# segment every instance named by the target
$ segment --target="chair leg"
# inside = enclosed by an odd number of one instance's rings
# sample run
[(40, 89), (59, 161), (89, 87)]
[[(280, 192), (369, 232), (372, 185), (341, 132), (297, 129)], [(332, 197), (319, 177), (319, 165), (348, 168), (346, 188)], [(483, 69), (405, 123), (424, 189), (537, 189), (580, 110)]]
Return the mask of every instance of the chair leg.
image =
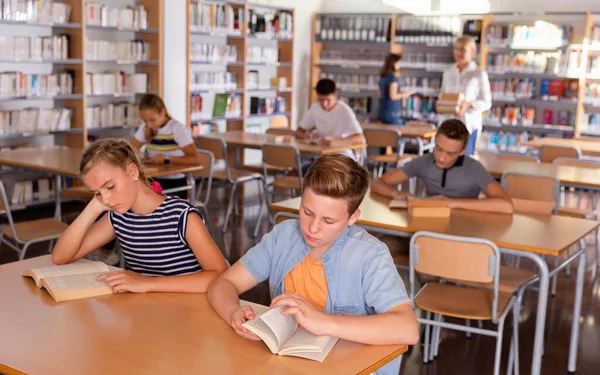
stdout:
[[(432, 325), (431, 337), (431, 341), (429, 351), (429, 361), (433, 361), (434, 360), (434, 356), (437, 345), (438, 331), (438, 326), (434, 325), (433, 327)], [(433, 320), (437, 322), (440, 315), (438, 314), (433, 314)]]
[(514, 357), (514, 366), (508, 369), (514, 369), (514, 375), (519, 375), (519, 325), (520, 309), (522, 301), (522, 295), (521, 294), (513, 306), (513, 337)]
[[(554, 275), (552, 279), (551, 296), (554, 297), (556, 293), (557, 285), (557, 278), (558, 274)], [(558, 265), (558, 257), (555, 257), (554, 260), (554, 267), (555, 269)]]
[[(430, 332), (431, 326), (429, 323), (425, 323), (425, 333), (424, 348), (423, 359), (423, 363), (428, 363), (428, 358), (430, 347)], [(431, 312), (426, 312), (426, 320), (431, 320)]]
[(20, 257), (19, 255), (19, 260), (24, 260), (26, 252), (27, 251), (30, 244), (30, 242), (29, 242), (25, 244), (21, 250)]
[(263, 188), (263, 184), (262, 180), (257, 180), (258, 184), (259, 196), (259, 210), (257, 216), (254, 233), (253, 234), (256, 239), (260, 227), (260, 223), (262, 218), (263, 207), (265, 203), (264, 200)]
[(500, 371), (500, 367), (501, 355), (503, 336), (504, 320), (500, 320), (498, 323), (498, 334), (496, 346), (495, 358), (494, 371), (494, 375), (499, 375)]
[(223, 228), (222, 229), (222, 233), (226, 233), (229, 219), (233, 210), (234, 201), (236, 196), (237, 182), (232, 185), (229, 201), (224, 220)]
[(235, 216), (239, 216), (239, 206), (237, 192), (237, 188), (234, 197), (234, 210)]
[[(468, 319), (466, 319), (465, 322), (465, 326), (470, 327), (471, 327), (471, 321)], [(466, 332), (466, 338), (470, 339), (471, 337), (471, 332), (467, 331)]]
[(595, 246), (596, 254), (595, 261), (593, 269), (593, 278), (595, 278), (597, 270), (600, 265), (600, 244), (599, 237), (600, 231), (598, 228), (595, 232)]
[[(571, 263), (569, 263), (566, 268), (566, 276), (570, 277), (571, 273)], [(569, 258), (571, 253), (571, 248), (568, 248), (566, 252), (566, 257)]]
[[(437, 327), (436, 343), (434, 351), (434, 358), (437, 358), (439, 352), (439, 348), (441, 340), (441, 335), (442, 327), (440, 326)], [(442, 322), (443, 321), (443, 317), (440, 313), (440, 315), (438, 315), (438, 322)]]
[(54, 242), (56, 241), (52, 240), (50, 242), (49, 240), (48, 253), (51, 254), (54, 246)]

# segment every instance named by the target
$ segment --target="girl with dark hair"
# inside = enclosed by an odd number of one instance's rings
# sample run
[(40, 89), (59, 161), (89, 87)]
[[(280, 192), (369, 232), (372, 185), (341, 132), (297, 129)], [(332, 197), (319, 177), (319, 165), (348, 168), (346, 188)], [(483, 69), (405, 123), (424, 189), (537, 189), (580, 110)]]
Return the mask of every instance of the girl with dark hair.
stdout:
[(401, 108), (401, 100), (409, 97), (414, 93), (410, 92), (400, 92), (400, 81), (398, 77), (401, 60), (401, 55), (397, 54), (389, 54), (386, 58), (383, 66), (380, 72), (379, 89), (379, 95), (380, 99), (379, 108), (379, 117), (381, 122), (385, 124), (391, 124), (398, 125), (402, 124), (399, 115)]

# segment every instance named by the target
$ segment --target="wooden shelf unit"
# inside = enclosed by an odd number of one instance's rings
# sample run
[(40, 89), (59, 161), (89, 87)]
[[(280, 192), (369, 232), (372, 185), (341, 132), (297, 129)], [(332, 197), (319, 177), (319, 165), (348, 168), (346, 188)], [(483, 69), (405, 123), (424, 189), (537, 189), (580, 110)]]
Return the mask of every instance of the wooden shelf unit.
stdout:
[[(293, 85), (295, 21), (293, 9), (262, 4), (254, 4), (247, 0), (237, 1), (221, 1), (216, 4), (223, 5), (230, 5), (236, 9), (241, 9), (244, 15), (244, 24), (240, 26), (241, 34), (214, 35), (209, 32), (194, 31), (190, 26), (191, 8), (193, 3), (206, 3), (202, 0), (187, 0), (187, 41), (186, 54), (187, 58), (186, 73), (186, 102), (187, 125), (188, 129), (199, 123), (213, 123), (217, 121), (226, 121), (226, 130), (230, 131), (237, 130), (247, 131), (247, 119), (266, 118), (280, 116), (286, 117), (290, 127), (293, 116)], [(204, 119), (192, 121), (191, 100), (194, 95), (211, 92), (218, 93), (234, 93), (241, 96), (241, 115), (228, 120), (222, 117)], [(253, 9), (261, 9), (288, 12), (292, 14), (292, 38), (268, 37), (258, 37), (250, 33), (248, 26), (249, 12)], [(197, 68), (210, 65), (225, 66), (227, 72), (232, 72), (236, 74), (237, 88), (217, 90), (203, 89), (191, 90), (191, 78), (194, 71), (207, 71)], [(190, 43), (202, 43), (211, 44), (215, 43), (215, 38), (225, 39), (227, 45), (237, 46), (237, 63), (210, 63), (194, 61), (190, 58), (191, 50)], [(249, 99), (250, 94), (266, 93), (271, 92), (286, 99), (286, 111), (281, 113), (265, 114), (249, 114), (250, 110)], [(247, 85), (248, 71), (260, 67), (271, 68), (275, 71), (273, 78), (285, 78), (288, 86), (284, 89), (268, 88), (248, 89)], [(247, 48), (254, 45), (255, 41), (266, 41), (273, 43), (269, 47), (276, 47), (278, 51), (278, 64), (269, 64), (248, 62), (247, 53)], [(215, 4), (212, 0), (205, 4)]]
[[(401, 53), (410, 46), (418, 46), (418, 44), (403, 44), (395, 42), (396, 23), (399, 17), (411, 17), (411, 15), (403, 14), (365, 14), (313, 13), (312, 28), (311, 79), (310, 104), (316, 100), (314, 88), (319, 79), (319, 75), (326, 69), (320, 62), (320, 55), (326, 44), (351, 44), (357, 48), (367, 50), (380, 49), (389, 50), (390, 53)], [(585, 91), (586, 85), (589, 80), (586, 73), (588, 69), (588, 55), (592, 50), (588, 38), (593, 27), (598, 18), (592, 13), (567, 13), (563, 15), (556, 13), (532, 16), (522, 15), (516, 15), (512, 12), (507, 12), (498, 15), (490, 14), (462, 16), (456, 15), (465, 19), (482, 19), (481, 42), (478, 47), (479, 59), (482, 67), (486, 68), (487, 58), (492, 49), (487, 43), (486, 34), (488, 28), (494, 24), (494, 19), (502, 19), (501, 24), (511, 24), (527, 23), (527, 18), (547, 20), (551, 18), (553, 23), (560, 24), (571, 24), (574, 28), (571, 44), (582, 50), (581, 61), (581, 73), (573, 77), (565, 77), (553, 74), (517, 73), (513, 74), (536, 79), (539, 83), (543, 79), (549, 79), (574, 78), (579, 80), (579, 90), (576, 102), (571, 103), (547, 101), (549, 106), (564, 106), (576, 108), (576, 122), (572, 130), (560, 130), (558, 126), (554, 126), (553, 132), (562, 132), (566, 135), (573, 134), (578, 138), (581, 134), (581, 128), (583, 123), (586, 104)], [(389, 17), (391, 21), (389, 31), (389, 39), (384, 43), (373, 43), (342, 41), (323, 41), (317, 40), (317, 17), (322, 15), (334, 17), (339, 16), (360, 16)], [(373, 75), (378, 71), (378, 67), (358, 67), (354, 68), (344, 68), (344, 72), (358, 73), (373, 72)], [(423, 68), (405, 67), (401, 66), (400, 71), (410, 71), (421, 70), (431, 75), (437, 72)], [(370, 92), (373, 90), (364, 90), (364, 96), (377, 97), (377, 92)], [(527, 104), (545, 104), (540, 99), (530, 99)], [(420, 47), (425, 48), (443, 48), (439, 46), (425, 44)], [(514, 126), (515, 130), (523, 131), (523, 126)], [(561, 21), (561, 16), (565, 17), (571, 21)], [(514, 50), (508, 47), (506, 53)], [(534, 132), (544, 130), (534, 128)], [(499, 100), (492, 103), (494, 104), (503, 102)], [(578, 21), (572, 21), (575, 16)], [(535, 91), (540, 91), (537, 85)], [(508, 125), (501, 128), (510, 128)], [(510, 77), (512, 73), (505, 76)], [(419, 52), (427, 52), (423, 50)]]
[[(148, 92), (152, 92), (162, 95), (163, 91), (163, 0), (137, 0), (137, 4), (144, 6), (148, 14), (148, 30), (124, 30), (116, 28), (106, 28), (87, 25), (86, 8), (87, 0), (60, 0), (72, 7), (69, 22), (57, 24), (50, 24), (5, 20), (0, 20), (0, 31), (3, 27), (18, 26), (20, 31), (35, 27), (51, 28), (54, 35), (59, 33), (54, 30), (60, 30), (60, 34), (66, 34), (70, 37), (69, 59), (65, 60), (47, 61), (38, 62), (42, 64), (60, 65), (66, 69), (72, 69), (75, 73), (73, 95), (59, 96), (42, 100), (48, 100), (60, 101), (62, 106), (74, 109), (70, 130), (46, 133), (29, 133), (8, 135), (2, 138), (23, 139), (29, 139), (33, 137), (57, 134), (64, 135), (65, 145), (73, 147), (83, 147), (87, 142), (88, 130), (86, 126), (86, 109), (89, 103), (89, 99), (96, 96), (85, 94), (85, 77), (91, 65), (104, 64), (122, 65), (115, 61), (107, 61), (99, 62), (86, 60), (86, 41), (95, 30), (100, 30), (107, 32), (131, 33), (135, 35), (130, 39), (140, 39), (150, 43), (150, 52), (149, 61), (139, 62), (129, 62), (123, 65), (134, 65), (137, 72), (148, 74), (149, 83)], [(19, 71), (28, 72), (27, 61), (16, 61), (26, 66)], [(8, 110), (2, 103), (15, 100), (0, 100), (0, 110)], [(3, 64), (15, 64), (11, 61), (3, 60), (0, 63), (0, 72)], [(41, 100), (38, 98), (21, 98), (18, 100)], [(30, 36), (19, 32), (13, 35)], [(99, 0), (89, 3), (103, 3)]]

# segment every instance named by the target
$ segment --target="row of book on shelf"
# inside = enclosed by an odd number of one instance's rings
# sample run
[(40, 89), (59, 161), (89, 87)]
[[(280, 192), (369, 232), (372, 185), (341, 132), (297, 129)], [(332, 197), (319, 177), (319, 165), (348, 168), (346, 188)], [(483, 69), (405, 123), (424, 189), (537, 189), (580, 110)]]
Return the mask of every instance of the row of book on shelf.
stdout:
[[(219, 93), (213, 95), (209, 98), (204, 95), (192, 95), (190, 99), (190, 117), (192, 122), (216, 118), (230, 118), (242, 116), (241, 104), (242, 96), (236, 93)], [(287, 103), (286, 98), (281, 96), (273, 97), (260, 97), (252, 96), (249, 98), (250, 104), (248, 115), (268, 115), (287, 112)], [(210, 102), (213, 98), (213, 104), (212, 113), (205, 108), (205, 102)]]
[(397, 43), (411, 44), (416, 43), (422, 43), (436, 45), (447, 45), (453, 43), (455, 36), (462, 34), (463, 23), (460, 17), (456, 16), (419, 16), (417, 17), (398, 17), (396, 24), (396, 29), (394, 41)]
[(86, 73), (84, 85), (86, 95), (114, 95), (131, 94), (144, 93), (148, 92), (148, 75), (144, 73), (140, 73), (128, 74), (122, 70), (117, 72), (95, 73)]
[(190, 91), (201, 90), (234, 90), (238, 88), (237, 75), (235, 72), (208, 72), (192, 71), (190, 75)]
[(69, 108), (25, 108), (25, 109), (5, 111), (0, 111), (0, 134), (44, 133), (54, 131), (63, 131), (71, 129), (71, 122), (73, 113), (73, 109)]
[[(538, 108), (524, 105), (506, 105), (502, 106), (498, 105), (494, 105), (490, 110), (485, 112), (483, 122), (490, 125), (528, 126), (532, 126), (536, 124), (551, 125), (557, 125), (574, 126), (576, 122), (576, 112), (572, 110), (545, 108), (539, 110)], [(542, 117), (538, 119), (536, 116), (540, 112)]]
[(362, 66), (381, 67), (388, 53), (384, 51), (370, 50), (346, 50), (324, 49), (320, 52), (319, 59), (319, 63), (323, 65), (327, 65), (354, 66), (358, 67)]
[(364, 74), (342, 73), (321, 72), (319, 75), (320, 80), (326, 78), (334, 80), (336, 83), (337, 89), (341, 91), (368, 90), (376, 90), (378, 86), (379, 76), (374, 74)]
[(332, 40), (345, 41), (366, 41), (382, 43), (387, 41), (387, 34), (391, 18), (388, 16), (366, 16), (362, 15), (352, 16), (347, 16), (327, 15), (321, 14), (316, 17), (315, 27), (316, 37), (324, 41)]
[(103, 4), (87, 2), (86, 20), (88, 25), (107, 27), (114, 27), (123, 29), (144, 30), (148, 28), (148, 12), (143, 5), (139, 5), (124, 7), (116, 7)]
[(45, 201), (55, 198), (54, 180), (47, 178), (40, 178), (40, 179), (20, 181), (6, 184), (7, 194), (11, 205), (29, 204), (38, 201)]
[[(238, 50), (237, 46), (233, 45), (205, 44), (206, 43), (190, 43), (190, 60), (196, 62), (221, 63), (232, 63), (238, 61)], [(271, 47), (249, 46), (246, 52), (246, 61), (249, 63), (268, 63), (273, 64), (278, 62), (279, 58), (279, 52), (278, 48)]]
[(451, 65), (455, 61), (451, 53), (442, 53), (420, 52), (407, 52), (402, 54), (402, 59), (401, 68), (413, 68), (424, 69), (434, 71), (443, 71)]
[(36, 22), (49, 24), (56, 23), (64, 23), (69, 22), (71, 11), (71, 6), (61, 1), (43, 0), (0, 0), (0, 14), (2, 19), (13, 21)]
[(138, 126), (142, 123), (139, 114), (138, 104), (134, 103), (109, 103), (101, 105), (86, 107), (86, 128), (102, 128), (119, 126), (123, 127), (128, 126)]
[(146, 61), (149, 60), (150, 52), (150, 44), (142, 40), (121, 41), (105, 40), (88, 40), (86, 42), (86, 58), (93, 61), (104, 60), (112, 60), (132, 62)]
[(44, 74), (31, 74), (19, 72), (8, 72), (0, 73), (0, 98), (35, 97), (50, 97), (58, 95), (67, 95), (73, 93), (74, 70), (66, 70), (60, 73)]
[(29, 61), (58, 60), (69, 58), (69, 36), (63, 34), (44, 37), (34, 36), (0, 36), (0, 60)]
[[(233, 6), (229, 4), (190, 2), (189, 7), (189, 22), (191, 31), (209, 33), (216, 35), (243, 35), (242, 25), (246, 24), (245, 17), (245, 10), (243, 6)], [(293, 17), (291, 12), (283, 10), (279, 10), (249, 9), (248, 16), (247, 29), (249, 34), (258, 35), (262, 35), (272, 38), (283, 38), (291, 39), (293, 35)]]
[[(504, 79), (490, 79), (490, 86), (493, 98), (497, 100), (508, 99), (526, 99), (536, 97), (536, 80), (529, 78), (506, 78)], [(539, 97), (543, 99), (559, 99), (576, 100), (578, 96), (579, 84), (578, 79), (545, 79), (541, 81), (539, 89)]]
[(485, 151), (505, 152), (518, 153), (524, 153), (528, 151), (528, 147), (525, 145), (531, 138), (535, 139), (540, 137), (531, 137), (529, 133), (525, 131), (518, 133), (483, 130), (479, 142), (478, 149)]
[(486, 29), (486, 40), (489, 45), (496, 46), (530, 47), (534, 48), (555, 47), (557, 48), (566, 45), (570, 42), (573, 30), (572, 26), (555, 24), (543, 21), (539, 21), (532, 25), (492, 25)]

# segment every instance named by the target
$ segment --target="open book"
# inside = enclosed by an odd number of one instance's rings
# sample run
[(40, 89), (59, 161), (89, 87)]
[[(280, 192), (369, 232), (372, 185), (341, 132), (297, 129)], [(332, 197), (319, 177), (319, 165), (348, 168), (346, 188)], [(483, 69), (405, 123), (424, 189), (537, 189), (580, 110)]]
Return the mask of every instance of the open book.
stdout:
[(33, 278), (38, 288), (45, 288), (52, 297), (57, 302), (79, 299), (112, 294), (112, 290), (106, 281), (97, 281), (96, 276), (121, 269), (115, 267), (109, 266), (102, 262), (92, 261), (81, 259), (73, 263), (66, 265), (59, 265), (25, 270), (21, 275)]
[(241, 301), (242, 305), (250, 305), (253, 309), (256, 315), (256, 319), (247, 321), (242, 325), (247, 329), (260, 337), (274, 354), (300, 357), (323, 362), (338, 340), (337, 338), (326, 336), (317, 336), (312, 334), (298, 325), (293, 315), (282, 315), (282, 311), (287, 307), (281, 307), (274, 309), (269, 309), (268, 307), (247, 302)]

